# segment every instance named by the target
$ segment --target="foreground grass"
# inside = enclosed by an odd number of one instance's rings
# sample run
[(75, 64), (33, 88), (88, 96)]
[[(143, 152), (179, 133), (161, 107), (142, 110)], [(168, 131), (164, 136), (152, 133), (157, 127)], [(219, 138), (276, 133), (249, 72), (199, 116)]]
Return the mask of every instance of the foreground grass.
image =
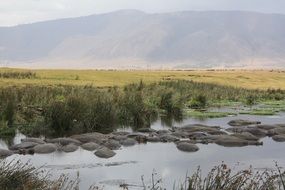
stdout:
[[(36, 76), (34, 77), (20, 80), (11, 78), (0, 78), (0, 86), (24, 85), (28, 84), (37, 85), (93, 85), (98, 87), (115, 86), (122, 86), (142, 80), (146, 83), (150, 83), (165, 80), (175, 80), (179, 79), (188, 80), (199, 82), (213, 83), (222, 85), (252, 89), (285, 89), (285, 71), (265, 71), (259, 70), (255, 71), (249, 70), (229, 70), (225, 71), (221, 70), (214, 71), (210, 70), (206, 71), (205, 70), (197, 71), (108, 71), (86, 70), (33, 70)], [(17, 69), (1, 68), (0, 73), (7, 72), (27, 72), (27, 70)]]
[[(173, 190), (243, 190), (285, 190), (285, 185), (284, 176), (285, 172), (276, 164), (276, 168), (274, 170), (270, 170), (266, 169), (262, 171), (254, 171), (251, 167), (247, 169), (236, 171), (232, 169), (225, 164), (220, 165), (215, 167), (207, 174), (202, 174), (200, 167), (190, 176), (186, 175), (184, 182), (176, 183), (173, 186)], [(157, 173), (152, 173), (151, 184), (145, 184), (142, 177), (142, 186), (141, 186), (143, 190), (154, 190), (163, 189), (163, 179), (157, 177)]]
[[(214, 167), (205, 177), (202, 177), (202, 172), (199, 167), (191, 176), (186, 176), (184, 182), (173, 185), (173, 189), (182, 190), (234, 190), (238, 189), (257, 190), (265, 189), (268, 190), (285, 190), (284, 177), (284, 173), (276, 164), (276, 169), (274, 170), (255, 171), (251, 168), (235, 172), (225, 164)], [(35, 168), (29, 164), (24, 164), (19, 161), (15, 162), (6, 162), (2, 160), (0, 163), (0, 187), (4, 190), (75, 190), (79, 190), (79, 177), (74, 180), (70, 180), (65, 175), (56, 180), (50, 180), (50, 176), (45, 174), (46, 172), (40, 169)], [(149, 190), (164, 189), (162, 183), (163, 179), (157, 178), (157, 174), (153, 171), (150, 184), (146, 184), (142, 175), (142, 185), (122, 184), (120, 186), (121, 188), (126, 189), (133, 187), (139, 188), (145, 190)], [(88, 190), (103, 189), (93, 185)]]
[(69, 180), (67, 176), (62, 175), (56, 180), (49, 180), (50, 175), (46, 174), (47, 172), (40, 168), (34, 168), (31, 164), (13, 160), (7, 163), (5, 160), (0, 160), (0, 184), (1, 190), (77, 190), (78, 188), (79, 180), (77, 179), (73, 180)]
[(239, 189), (256, 190), (266, 189), (267, 190), (281, 190), (285, 189), (284, 180), (284, 174), (276, 164), (276, 171), (272, 171), (267, 170), (263, 171), (255, 171), (251, 168), (235, 172), (225, 164), (221, 164), (221, 165), (213, 168), (204, 179), (202, 176), (202, 172), (199, 168), (192, 176), (188, 177), (182, 185), (179, 185), (177, 189), (186, 190), (235, 190)]

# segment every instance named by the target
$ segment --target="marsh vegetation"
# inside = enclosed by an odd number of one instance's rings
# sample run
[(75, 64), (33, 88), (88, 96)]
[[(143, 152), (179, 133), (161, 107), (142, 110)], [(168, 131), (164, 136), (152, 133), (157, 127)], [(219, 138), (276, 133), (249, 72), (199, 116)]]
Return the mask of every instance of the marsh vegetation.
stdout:
[[(1, 123), (0, 134), (4, 135), (13, 134), (13, 129), (17, 128), (26, 134), (65, 135), (95, 131), (108, 133), (118, 126), (149, 127), (151, 123), (156, 120), (158, 116), (166, 115), (178, 119), (182, 119), (184, 115), (192, 116), (217, 117), (223, 117), (232, 113), (203, 112), (203, 110), (214, 105), (222, 105), (226, 102), (239, 102), (250, 105), (265, 101), (278, 102), (282, 102), (285, 96), (285, 92), (281, 90), (251, 90), (183, 80), (172, 80), (146, 84), (142, 81), (138, 83), (129, 84), (123, 87), (115, 87), (101, 88), (90, 86), (38, 86), (34, 85), (7, 87), (0, 88), (0, 109)], [(262, 111), (252, 110), (253, 114), (266, 112), (268, 108), (264, 108)], [(278, 109), (276, 104), (274, 111), (280, 111), (282, 108)]]

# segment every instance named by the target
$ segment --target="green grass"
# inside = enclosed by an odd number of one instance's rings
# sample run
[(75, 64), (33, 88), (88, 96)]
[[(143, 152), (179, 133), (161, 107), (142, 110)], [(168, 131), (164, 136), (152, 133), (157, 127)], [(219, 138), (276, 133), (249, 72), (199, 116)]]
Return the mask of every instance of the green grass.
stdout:
[(255, 109), (247, 111), (243, 111), (239, 113), (241, 114), (254, 115), (266, 115), (264, 116), (268, 115), (268, 116), (277, 114), (279, 111), (280, 110), (270, 109), (266, 109), (258, 108), (260, 109)]
[(275, 101), (277, 100), (273, 101), (274, 100), (268, 101), (269, 100), (260, 103), (262, 104), (261, 107), (266, 108), (278, 109), (283, 110), (285, 109), (285, 101), (283, 100)]
[(211, 106), (216, 107), (236, 107), (242, 105), (242, 102), (231, 101), (227, 100), (222, 100), (218, 101), (215, 101), (211, 103)]
[(186, 116), (187, 116), (200, 119), (213, 118), (220, 118), (229, 116), (233, 115), (237, 115), (235, 113), (225, 112), (220, 112), (204, 111), (190, 110), (186, 110)]
[[(222, 85), (247, 88), (252, 89), (285, 89), (285, 75), (284, 71), (265, 71), (259, 70), (255, 71), (251, 70), (226, 70), (208, 71), (204, 70), (190, 71), (119, 71), (109, 70), (111, 71), (103, 70), (32, 70), (36, 77), (35, 78), (27, 79), (0, 78), (0, 85), (5, 86), (33, 84), (34, 85), (91, 85), (100, 87), (113, 86), (122, 86), (127, 84), (139, 82), (141, 80), (147, 83), (155, 82), (163, 80), (170, 80), (177, 79), (192, 80), (198, 82), (214, 83)], [(0, 73), (9, 72), (27, 72), (28, 70), (19, 69), (1, 68)]]
[(14, 128), (2, 127), (4, 128), (0, 128), (0, 138), (5, 137), (11, 137), (15, 136), (15, 128)]
[(275, 115), (279, 112), (281, 112), (285, 111), (285, 101), (283, 100), (265, 100), (267, 101), (259, 102), (257, 103), (260, 104), (259, 107), (251, 110), (245, 111), (240, 112), (240, 114), (257, 115)]

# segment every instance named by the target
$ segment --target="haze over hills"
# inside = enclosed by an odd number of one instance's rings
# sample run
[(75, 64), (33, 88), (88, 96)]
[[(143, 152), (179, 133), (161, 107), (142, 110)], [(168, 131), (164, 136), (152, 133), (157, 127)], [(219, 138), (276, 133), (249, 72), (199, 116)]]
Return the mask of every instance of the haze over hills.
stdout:
[(142, 69), (147, 68), (172, 68), (176, 69), (201, 68), (285, 68), (285, 15), (277, 14), (265, 14), (252, 12), (232, 11), (189, 11), (172, 13), (150, 14), (133, 10), (124, 10), (110, 13), (76, 18), (63, 19), (10, 27), (0, 27), (0, 66), (47, 68), (134, 68)]

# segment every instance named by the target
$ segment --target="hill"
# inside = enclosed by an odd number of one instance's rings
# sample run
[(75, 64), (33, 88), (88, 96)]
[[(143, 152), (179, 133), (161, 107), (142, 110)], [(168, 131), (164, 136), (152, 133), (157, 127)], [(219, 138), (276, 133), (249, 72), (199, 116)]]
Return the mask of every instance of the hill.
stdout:
[(133, 10), (123, 10), (115, 12), (76, 18), (72, 18), (8, 27), (0, 27), (0, 65), (5, 66), (47, 68), (94, 68), (139, 69), (146, 68), (163, 69), (208, 68), (285, 68), (285, 15), (235, 11), (208, 11), (200, 12), (192, 11), (157, 14), (150, 14)]

